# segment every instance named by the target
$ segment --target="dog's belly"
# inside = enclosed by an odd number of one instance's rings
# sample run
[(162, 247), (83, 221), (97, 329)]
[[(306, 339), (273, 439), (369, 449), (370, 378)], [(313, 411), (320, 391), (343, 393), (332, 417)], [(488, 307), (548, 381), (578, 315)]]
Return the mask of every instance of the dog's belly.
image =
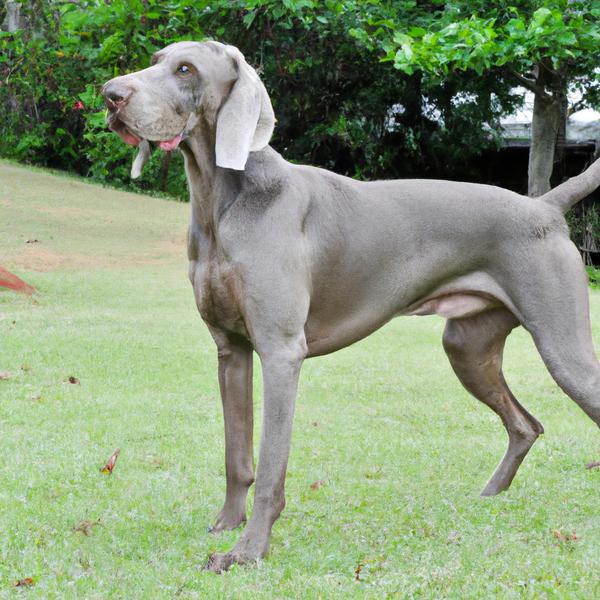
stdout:
[(384, 317), (380, 317), (368, 311), (361, 311), (348, 316), (325, 322), (309, 315), (305, 328), (305, 334), (308, 352), (307, 357), (323, 355), (334, 352), (366, 337), (383, 325), (392, 318), (394, 314)]
[(497, 300), (469, 292), (455, 293), (425, 300), (409, 311), (400, 313), (380, 313), (367, 308), (347, 316), (326, 322), (319, 322), (309, 317), (305, 329), (309, 356), (315, 356), (330, 353), (340, 349), (368, 336), (398, 314), (423, 316), (428, 315), (438, 315), (449, 319), (466, 318), (501, 305)]
[(335, 298), (326, 296), (314, 298), (306, 325), (305, 330), (309, 356), (323, 355), (338, 350), (367, 336), (396, 316), (425, 315), (438, 315), (448, 319), (466, 318), (504, 304), (511, 308), (512, 304), (502, 288), (487, 272), (474, 271), (463, 275), (454, 277), (440, 284), (432, 283), (419, 293), (413, 292), (411, 299), (407, 301), (406, 288), (402, 294), (394, 285), (389, 285), (389, 280), (365, 295), (357, 296), (355, 290), (348, 290)]

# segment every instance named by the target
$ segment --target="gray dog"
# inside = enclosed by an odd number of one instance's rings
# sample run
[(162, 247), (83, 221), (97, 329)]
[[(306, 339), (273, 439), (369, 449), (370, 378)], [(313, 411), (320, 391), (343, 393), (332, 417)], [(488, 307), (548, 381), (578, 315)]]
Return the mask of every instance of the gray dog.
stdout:
[(260, 356), (264, 387), (264, 417), (252, 517), (232, 552), (212, 555), (206, 567), (219, 573), (234, 564), (252, 562), (267, 554), (272, 526), (284, 507), (284, 486), (299, 372), (304, 358), (329, 353), (362, 339), (397, 315), (440, 315), (448, 319), (442, 344), (462, 385), (499, 415), (509, 435), (508, 450), (482, 494), (490, 496), (508, 488), (527, 452), (544, 428), (519, 404), (507, 386), (502, 373), (502, 352), (508, 333), (520, 323), (529, 331), (551, 375), (562, 389), (600, 426), (600, 371), (591, 336), (586, 275), (576, 247), (570, 242), (564, 213), (600, 183), (600, 160), (579, 176), (535, 200), (493, 186), (430, 180), (359, 182), (321, 169), (288, 163), (268, 145), (275, 121), (269, 97), (260, 79), (236, 48), (215, 42), (172, 44), (154, 55), (149, 68), (110, 80), (103, 88), (111, 128), (127, 142), (141, 147), (133, 172), (138, 174), (149, 152), (149, 139), (166, 151), (180, 147), (184, 157), (192, 208), (188, 242), (189, 274), (199, 311), (216, 342), (225, 427), (226, 497), (212, 532), (235, 528), (245, 521), (247, 492), (253, 481), (252, 351)]

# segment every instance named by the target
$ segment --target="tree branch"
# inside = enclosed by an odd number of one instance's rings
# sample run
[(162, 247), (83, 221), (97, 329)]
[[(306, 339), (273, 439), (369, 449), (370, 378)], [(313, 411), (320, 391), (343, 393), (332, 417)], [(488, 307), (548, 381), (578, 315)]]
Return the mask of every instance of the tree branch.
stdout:
[(583, 99), (576, 102), (569, 107), (567, 112), (567, 116), (569, 117), (573, 114), (587, 107), (587, 104)]
[(275, 35), (274, 34), (271, 27), (271, 23), (269, 17), (267, 16), (265, 24), (265, 33), (267, 37), (272, 41), (273, 47), (278, 74), (283, 77), (287, 76), (287, 72), (283, 68), (282, 63), (282, 59), (279, 45)]
[(552, 96), (546, 92), (544, 88), (536, 83), (536, 82), (525, 77), (513, 70), (509, 70), (509, 73), (520, 82), (522, 86), (531, 91), (543, 101), (552, 102)]
[(563, 77), (564, 66), (558, 71), (553, 68), (550, 63), (549, 59), (543, 59), (538, 62), (553, 78), (559, 78)]

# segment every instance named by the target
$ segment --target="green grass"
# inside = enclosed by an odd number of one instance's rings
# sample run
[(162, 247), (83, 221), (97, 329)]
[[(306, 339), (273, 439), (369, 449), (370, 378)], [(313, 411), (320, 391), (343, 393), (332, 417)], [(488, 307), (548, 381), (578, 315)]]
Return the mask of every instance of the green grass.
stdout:
[[(108, 190), (0, 162), (0, 263), (39, 289), (36, 299), (0, 291), (0, 371), (12, 374), (0, 386), (0, 597), (57, 598), (382, 598), (591, 598), (600, 596), (600, 470), (585, 470), (585, 464), (600, 457), (600, 436), (596, 427), (552, 382), (526, 333), (518, 329), (509, 339), (504, 370), (518, 398), (545, 425), (546, 433), (535, 445), (509, 492), (487, 500), (477, 497), (505, 450), (506, 436), (498, 418), (461, 389), (441, 349), (441, 318), (399, 318), (363, 342), (330, 356), (306, 361), (302, 374), (287, 482), (287, 507), (274, 529), (271, 554), (255, 568), (240, 568), (220, 577), (201, 569), (210, 551), (230, 549), (240, 531), (213, 538), (206, 530), (222, 503), (224, 484), (222, 421), (213, 344), (196, 311), (187, 276), (183, 242), (189, 206)], [(600, 291), (591, 292), (595, 341), (600, 340)], [(122, 450), (112, 477), (98, 471), (117, 446)], [(256, 368), (255, 398), (258, 441), (260, 425), (260, 384)], [(74, 530), (85, 520), (96, 522), (89, 536)], [(576, 533), (577, 540), (563, 542), (553, 532)], [(35, 580), (25, 591), (14, 584), (26, 576)], [(65, 382), (72, 375), (80, 384)]]

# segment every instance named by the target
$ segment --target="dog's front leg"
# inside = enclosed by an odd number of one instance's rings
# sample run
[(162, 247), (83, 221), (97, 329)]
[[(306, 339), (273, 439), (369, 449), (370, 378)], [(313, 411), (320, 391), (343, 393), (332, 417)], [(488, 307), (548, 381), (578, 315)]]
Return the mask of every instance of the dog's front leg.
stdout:
[(253, 416), (252, 383), (253, 349), (250, 345), (241, 341), (234, 343), (218, 331), (210, 328), (218, 348), (218, 366), (219, 384), (223, 407), (225, 439), (226, 495), (224, 505), (210, 531), (215, 534), (225, 530), (234, 529), (246, 520), (246, 503), (248, 489), (254, 481), (253, 460)]
[(212, 554), (206, 568), (218, 572), (226, 570), (234, 563), (245, 563), (256, 561), (267, 553), (273, 524), (285, 506), (284, 483), (290, 447), (294, 409), (300, 368), (306, 353), (306, 344), (303, 335), (294, 342), (267, 353), (260, 354), (263, 376), (264, 398), (264, 415), (257, 475), (253, 513), (241, 538), (232, 551), (226, 554)]

